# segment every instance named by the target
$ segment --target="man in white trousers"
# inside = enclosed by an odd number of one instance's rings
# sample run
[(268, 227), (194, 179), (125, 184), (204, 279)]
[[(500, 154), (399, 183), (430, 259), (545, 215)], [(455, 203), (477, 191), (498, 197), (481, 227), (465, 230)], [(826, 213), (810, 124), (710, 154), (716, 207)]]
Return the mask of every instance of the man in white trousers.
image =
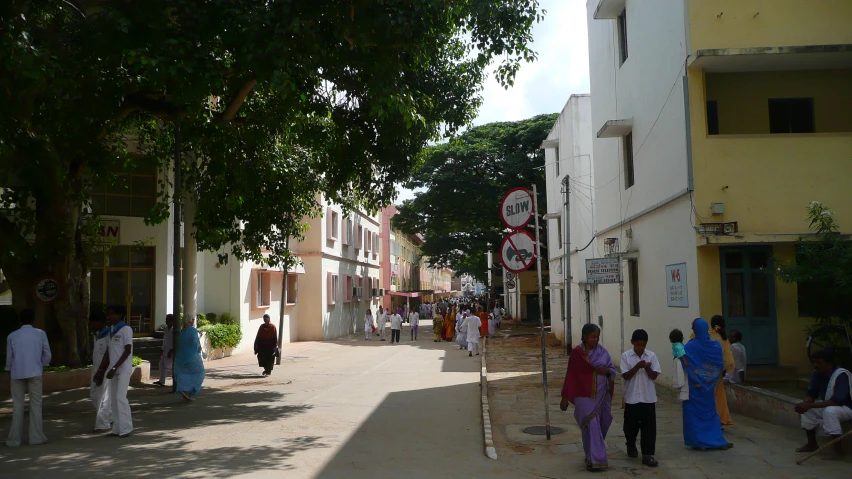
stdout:
[(411, 341), (417, 340), (418, 331), (419, 327), (419, 314), (416, 309), (412, 309), (409, 315), (409, 320), (411, 336)]
[(481, 320), (476, 314), (470, 314), (466, 320), (467, 347), (469, 352), (469, 356), (473, 356), (473, 351), (476, 350), (476, 355), (480, 355), (479, 348), (480, 328), (482, 325)]
[(107, 313), (111, 324), (110, 341), (108, 351), (95, 377), (97, 383), (101, 384), (106, 376), (110, 397), (113, 422), (111, 435), (123, 438), (129, 436), (133, 429), (132, 418), (127, 393), (132, 371), (132, 349), (133, 329), (124, 322), (124, 308), (120, 306), (112, 306)]
[(95, 376), (99, 366), (108, 352), (110, 341), (110, 329), (107, 325), (107, 319), (104, 311), (95, 311), (91, 313), (89, 321), (90, 331), (95, 332), (95, 339), (93, 349), (92, 361), (93, 366), (91, 374), (90, 393), (90, 397), (96, 412), (95, 426), (93, 432), (98, 433), (110, 431), (112, 422), (111, 405), (108, 386), (102, 383), (99, 385), (95, 383)]
[(380, 341), (386, 341), (385, 336), (385, 330), (387, 318), (387, 314), (381, 305), (379, 308), (376, 317), (376, 336), (380, 337)]
[(39, 329), (32, 327), (35, 317), (34, 310), (24, 309), (18, 314), (22, 327), (8, 335), (5, 370), (10, 372), (13, 409), (12, 421), (6, 445), (12, 447), (20, 446), (23, 434), (24, 402), (25, 392), (29, 397), (29, 445), (46, 444), (47, 439), (43, 432), (42, 413), (42, 380), (43, 368), (50, 363), (51, 353), (46, 333)]
[(172, 368), (174, 351), (173, 349), (174, 337), (174, 318), (173, 314), (166, 314), (166, 328), (164, 333), (161, 357), (159, 363), (160, 378), (152, 384), (159, 386), (165, 386), (165, 381), (168, 376), (168, 371)]

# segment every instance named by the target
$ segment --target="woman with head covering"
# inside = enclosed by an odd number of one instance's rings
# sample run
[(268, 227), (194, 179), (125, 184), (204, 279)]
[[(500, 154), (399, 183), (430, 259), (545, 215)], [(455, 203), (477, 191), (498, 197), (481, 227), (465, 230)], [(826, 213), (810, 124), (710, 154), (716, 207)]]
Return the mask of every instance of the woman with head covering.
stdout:
[(271, 317), (267, 314), (263, 314), (263, 323), (259, 328), (254, 345), (254, 352), (257, 356), (258, 360), (258, 365), (264, 369), (262, 375), (266, 376), (270, 375), (273, 369), (277, 346), (277, 329), (271, 322)]
[(198, 394), (205, 376), (205, 370), (201, 356), (201, 349), (198, 332), (194, 325), (194, 320), (191, 315), (186, 315), (184, 321), (184, 327), (179, 336), (177, 352), (174, 362), (174, 370), (176, 385), (176, 394), (180, 395), (187, 401), (193, 401), (192, 397)]
[(685, 444), (698, 450), (717, 449), (729, 449), (732, 445), (723, 436), (714, 396), (716, 385), (722, 376), (724, 365), (722, 347), (718, 342), (711, 339), (707, 322), (699, 317), (693, 323), (694, 338), (685, 344), (684, 368), (686, 372), (689, 386), (689, 399), (683, 402), (683, 431)]
[(454, 306), (444, 311), (443, 339), (446, 341), (452, 341), (455, 333), (456, 315)]
[(608, 467), (605, 438), (613, 419), (611, 410), (611, 406), (616, 370), (606, 349), (599, 344), (600, 330), (597, 325), (589, 323), (582, 327), (582, 342), (573, 349), (570, 356), (563, 386), (560, 407), (563, 411), (567, 410), (569, 403), (574, 405), (574, 416), (581, 430), (587, 470), (602, 470)]
[[(725, 321), (722, 315), (716, 315), (711, 318), (710, 325), (708, 331), (710, 339), (720, 344), (723, 356), (724, 369), (728, 374), (732, 374), (734, 369), (735, 363), (731, 345), (727, 337), (725, 330)], [(716, 408), (718, 414), (722, 425), (733, 425), (733, 421), (729, 411), (723, 380), (724, 373), (716, 385), (714, 393)], [(691, 339), (695, 339), (695, 333), (692, 333)]]

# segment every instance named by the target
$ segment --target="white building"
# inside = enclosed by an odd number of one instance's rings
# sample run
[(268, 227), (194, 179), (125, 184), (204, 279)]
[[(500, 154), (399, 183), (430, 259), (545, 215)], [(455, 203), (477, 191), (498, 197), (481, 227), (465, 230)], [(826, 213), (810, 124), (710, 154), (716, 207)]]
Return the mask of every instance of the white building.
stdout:
[[(685, 33), (685, 6), (683, 1), (660, 1), (590, 0), (587, 4), (594, 160), (596, 254), (620, 258), (624, 291), (622, 308), (618, 284), (590, 285), (592, 317), (597, 316), (602, 328), (602, 340), (616, 361), (630, 344), (631, 332), (641, 327), (650, 334), (649, 348), (659, 354), (669, 348), (668, 334), (674, 326), (688, 332), (690, 321), (699, 315), (697, 301), (693, 300), (685, 307), (667, 306), (664, 276), (668, 265), (682, 264), (688, 278), (697, 278), (696, 235), (691, 223), (692, 209), (690, 198), (691, 178), (688, 157), (685, 87), (687, 51)], [(698, 298), (697, 281), (690, 281), (687, 287), (687, 297)], [(669, 362), (661, 361), (665, 374), (671, 367)]]
[[(545, 150), (546, 194), (547, 207), (545, 213), (549, 219), (547, 245), (550, 276), (550, 306), (551, 330), (561, 340), (566, 341), (566, 331), (565, 258), (566, 242), (570, 253), (570, 265), (569, 287), (571, 294), (571, 343), (578, 343), (581, 325), (593, 320), (597, 308), (593, 306), (591, 299), (592, 287), (586, 283), (585, 260), (597, 256), (596, 245), (593, 241), (595, 230), (594, 216), (595, 200), (592, 143), (591, 100), (588, 94), (571, 96), (565, 105), (553, 128), (542, 146)], [(569, 208), (565, 208), (566, 183), (568, 190)], [(569, 217), (569, 231), (566, 237), (566, 212)]]

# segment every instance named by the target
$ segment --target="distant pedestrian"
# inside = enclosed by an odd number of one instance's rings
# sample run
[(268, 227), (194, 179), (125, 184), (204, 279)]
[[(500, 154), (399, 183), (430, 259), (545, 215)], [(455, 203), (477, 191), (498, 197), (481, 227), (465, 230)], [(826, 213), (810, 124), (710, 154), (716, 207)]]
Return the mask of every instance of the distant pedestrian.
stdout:
[(174, 341), (174, 318), (173, 314), (166, 314), (166, 326), (164, 333), (161, 357), (159, 363), (160, 378), (152, 384), (159, 386), (165, 386), (165, 381), (168, 376), (168, 371), (173, 365), (173, 359), (174, 349), (173, 345)]
[(380, 337), (380, 341), (386, 341), (385, 334), (386, 325), (387, 319), (387, 312), (380, 305), (376, 317), (376, 336)]
[(96, 333), (92, 353), (92, 362), (90, 390), (90, 398), (96, 411), (95, 426), (93, 432), (98, 433), (108, 432), (111, 428), (112, 418), (111, 404), (108, 385), (102, 383), (97, 385), (94, 380), (99, 366), (108, 352), (110, 341), (110, 329), (107, 325), (107, 317), (103, 311), (94, 311), (90, 314), (89, 321), (90, 330)]
[(490, 337), (494, 337), (495, 333), (496, 325), (495, 318), (493, 313), (488, 314), (488, 336)]
[(697, 318), (693, 323), (693, 339), (686, 344), (684, 357), (692, 366), (686, 368), (689, 390), (689, 399), (683, 402), (683, 431), (685, 445), (699, 450), (718, 449), (728, 449), (733, 446), (724, 438), (715, 399), (715, 389), (724, 371), (724, 363), (722, 347), (718, 342), (711, 339), (709, 325), (703, 318)]
[(416, 309), (412, 309), (409, 315), (409, 320), (411, 336), (411, 341), (417, 340), (418, 331), (419, 325), (419, 320), (420, 316)]
[(466, 349), (467, 347), (466, 321), (468, 317), (468, 310), (462, 310), (461, 314), (457, 314), (457, 318), (455, 328), (456, 338), (456, 342), (460, 350)]
[(479, 344), (482, 322), (479, 316), (475, 315), (468, 315), (466, 322), (466, 332), (467, 348), (469, 352), (469, 356), (473, 356), (473, 352), (475, 351), (476, 355), (480, 355)]
[(561, 396), (560, 409), (566, 411), (569, 403), (574, 405), (574, 418), (581, 429), (586, 468), (590, 471), (608, 469), (608, 462), (605, 439), (613, 419), (611, 407), (616, 369), (607, 350), (600, 344), (600, 328), (592, 323), (587, 323), (581, 330), (581, 343), (572, 350), (568, 363)]
[(372, 332), (375, 327), (373, 323), (373, 317), (370, 309), (367, 309), (364, 318), (364, 326), (365, 340), (372, 340)]
[(727, 334), (731, 345), (731, 351), (734, 358), (734, 369), (733, 374), (725, 374), (725, 382), (733, 384), (741, 384), (745, 383), (747, 363), (747, 354), (744, 345), (741, 343), (742, 339), (742, 335), (738, 330), (733, 329)]
[[(852, 374), (847, 370), (836, 365), (832, 352), (828, 350), (815, 351), (811, 356), (815, 369), (812, 375), (805, 400), (795, 405), (794, 410), (801, 415), (801, 427), (805, 430), (808, 442), (803, 446), (797, 449), (796, 452), (812, 452), (819, 448), (816, 437), (817, 433), (828, 435), (834, 440), (843, 434), (841, 423), (852, 420)], [(843, 455), (842, 442), (837, 442), (834, 449), (838, 455)]]
[(12, 406), (13, 404), (12, 420), (6, 443), (7, 446), (15, 447), (20, 446), (23, 437), (24, 401), (25, 394), (29, 396), (29, 445), (36, 445), (46, 443), (47, 439), (43, 432), (42, 411), (42, 380), (43, 368), (50, 364), (51, 353), (46, 333), (32, 326), (36, 315), (32, 309), (24, 309), (19, 312), (18, 318), (22, 326), (7, 337), (7, 346), (5, 370), (10, 372)]
[(108, 353), (102, 361), (95, 378), (96, 383), (101, 384), (106, 378), (111, 404), (111, 416), (113, 420), (111, 435), (124, 438), (130, 435), (133, 430), (132, 415), (127, 395), (132, 369), (133, 329), (124, 322), (125, 314), (125, 308), (121, 306), (111, 306), (106, 313), (111, 326)]
[(480, 320), (480, 331), (479, 337), (489, 337), (489, 322), (488, 320), (489, 314), (486, 310), (485, 312), (482, 307), (477, 307), (477, 315)]
[(494, 319), (496, 329), (499, 329), (501, 327), (500, 325), (502, 321), (503, 311), (502, 313), (502, 308), (500, 308), (498, 304), (495, 303), (495, 306), (492, 312)]
[(400, 335), (402, 323), (402, 319), (401, 315), (397, 312), (392, 315), (390, 319), (391, 323), (391, 344), (398, 344), (400, 341)]
[(442, 341), (443, 335), (443, 318), (441, 314), (436, 307), (434, 308), (432, 318), (433, 333), (434, 337), (433, 342), (438, 342)]
[(194, 326), (194, 318), (187, 314), (184, 318), (184, 329), (180, 332), (177, 354), (174, 361), (174, 367), (176, 386), (176, 394), (180, 395), (185, 401), (192, 401), (193, 396), (199, 394), (205, 375), (205, 370), (201, 354), (201, 349), (198, 330)]
[(625, 405), (623, 426), (623, 430), (626, 438), (627, 453), (629, 457), (634, 458), (639, 457), (635, 441), (641, 430), (641, 442), (642, 464), (651, 467), (656, 467), (658, 463), (655, 458), (656, 426), (655, 404), (657, 400), (654, 381), (662, 371), (655, 353), (647, 349), (648, 335), (644, 329), (638, 329), (633, 332), (631, 340), (632, 348), (622, 354), (620, 366), (622, 374)]
[(254, 344), (254, 352), (257, 356), (258, 360), (258, 366), (263, 368), (262, 376), (269, 376), (273, 370), (276, 354), (280, 354), (277, 343), (277, 328), (271, 322), (271, 317), (267, 314), (263, 314), (263, 321), (258, 330)]

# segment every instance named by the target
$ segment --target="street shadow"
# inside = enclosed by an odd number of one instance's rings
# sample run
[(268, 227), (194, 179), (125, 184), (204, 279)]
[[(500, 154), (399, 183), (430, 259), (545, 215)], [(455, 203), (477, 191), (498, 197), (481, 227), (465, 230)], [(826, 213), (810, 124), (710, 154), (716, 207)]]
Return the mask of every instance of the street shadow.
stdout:
[[(173, 475), (206, 477), (217, 476), (227, 477), (274, 467), (279, 470), (289, 468), (287, 460), (300, 451), (326, 446), (319, 437), (306, 436), (282, 440), (279, 444), (247, 447), (228, 446), (228, 438), (209, 437), (217, 426), (240, 424), (247, 431), (262, 425), (265, 421), (291, 417), (308, 411), (311, 406), (283, 404), (285, 394), (266, 390), (239, 390), (246, 384), (236, 384), (218, 388), (205, 388), (193, 403), (187, 403), (160, 388), (134, 388), (129, 395), (135, 430), (129, 438), (118, 438), (101, 433), (91, 434), (94, 416), (86, 388), (51, 394), (45, 397), (44, 430), (50, 442), (41, 446), (0, 447), (0, 461), (13, 467), (0, 470), (0, 477), (95, 477), (116, 475), (135, 477)], [(178, 435), (188, 430), (198, 430), (198, 439), (190, 441)], [(11, 421), (9, 414), (0, 417), (0, 431), (7, 431)], [(197, 445), (211, 442), (213, 446), (199, 449)]]

